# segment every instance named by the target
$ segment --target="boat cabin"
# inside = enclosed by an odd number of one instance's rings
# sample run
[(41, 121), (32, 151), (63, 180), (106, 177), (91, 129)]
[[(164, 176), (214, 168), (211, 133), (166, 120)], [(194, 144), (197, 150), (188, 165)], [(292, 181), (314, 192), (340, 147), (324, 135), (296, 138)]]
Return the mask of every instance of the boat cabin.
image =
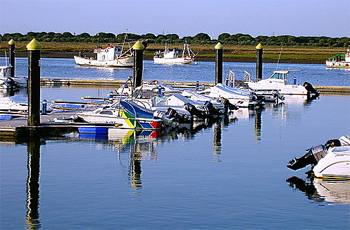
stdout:
[(94, 53), (98, 54), (97, 55), (97, 60), (100, 61), (112, 61), (118, 58), (122, 55), (123, 48), (120, 46), (110, 46), (104, 49), (100, 48), (97, 49), (94, 49)]
[(274, 71), (272, 75), (269, 79), (273, 79), (286, 80), (287, 78), (287, 76), (289, 72), (288, 70), (283, 70), (279, 71)]

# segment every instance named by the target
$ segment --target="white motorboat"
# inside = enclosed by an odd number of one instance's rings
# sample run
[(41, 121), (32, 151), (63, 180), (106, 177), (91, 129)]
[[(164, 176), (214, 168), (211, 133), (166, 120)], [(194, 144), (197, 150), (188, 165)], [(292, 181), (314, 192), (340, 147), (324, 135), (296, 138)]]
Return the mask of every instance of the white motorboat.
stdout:
[(182, 55), (180, 57), (179, 54), (181, 52), (174, 50), (169, 50), (168, 45), (166, 44), (164, 52), (159, 51), (155, 53), (154, 60), (154, 64), (192, 64), (195, 58), (198, 53), (196, 54), (190, 49), (188, 44), (186, 42), (182, 51)]
[(291, 160), (287, 166), (292, 169), (295, 170), (302, 168), (308, 165), (312, 165), (312, 173), (316, 178), (337, 179), (350, 179), (350, 140), (349, 136), (343, 136), (338, 139), (329, 140), (325, 145), (319, 145), (315, 147), (308, 149), (306, 154), (299, 158), (295, 158)]
[(350, 46), (349, 46), (346, 53), (344, 54), (338, 54), (334, 56), (329, 58), (326, 62), (327, 69), (328, 68), (345, 69), (350, 69)]
[(79, 56), (74, 56), (74, 57), (76, 64), (83, 66), (104, 67), (120, 67), (129, 68), (134, 66), (134, 57), (132, 53), (130, 47), (127, 51), (123, 52), (123, 46), (119, 46), (111, 45), (106, 48), (102, 49), (103, 48), (98, 48), (94, 50), (95, 55), (96, 53), (96, 58), (91, 58)]
[(243, 90), (235, 88), (225, 85), (221, 83), (219, 83), (214, 86), (199, 92), (201, 94), (203, 94), (213, 98), (224, 98), (228, 100), (231, 104), (236, 106), (239, 107), (253, 107), (258, 106), (263, 104), (263, 102), (257, 100), (256, 95), (248, 90)]
[[(275, 90), (253, 90), (249, 88), (244, 84), (240, 83), (236, 84), (236, 80), (235, 73), (231, 70), (230, 69), (226, 77), (225, 82), (226, 85), (239, 90), (245, 90), (247, 93), (247, 90), (250, 91), (255, 94), (258, 99), (258, 100), (263, 101), (266, 103), (273, 103), (278, 104), (284, 101), (284, 96), (282, 96)], [(244, 79), (251, 79), (251, 76), (249, 72), (245, 71), (244, 72)]]
[(320, 93), (314, 89), (310, 83), (306, 82), (305, 81), (304, 85), (299, 85), (294, 82), (294, 84), (288, 84), (288, 80), (287, 78), (290, 71), (288, 70), (280, 70), (278, 71), (274, 71), (271, 77), (267, 79), (260, 80), (256, 82), (252, 81), (253, 80), (249, 77), (245, 79), (245, 83), (252, 89), (256, 91), (276, 91), (281, 95), (306, 95), (310, 96), (310, 97), (314, 95), (317, 97)]
[(219, 112), (222, 114), (226, 113), (229, 106), (224, 100), (217, 98), (213, 98), (206, 95), (199, 94), (199, 93), (192, 90), (184, 90), (182, 93), (182, 95), (191, 100), (196, 102), (203, 103), (203, 105), (207, 104), (210, 102), (215, 109), (222, 112)]
[(350, 146), (336, 146), (338, 147), (333, 147), (329, 148), (325, 157), (321, 158), (318, 162), (313, 168), (313, 173), (316, 178), (339, 179), (350, 179)]
[(0, 98), (0, 111), (1, 113), (18, 114), (27, 114), (28, 112), (28, 103), (24, 99), (19, 96), (9, 96), (11, 97), (6, 97)]
[(27, 78), (23, 77), (11, 77), (9, 76), (9, 72), (12, 67), (7, 65), (5, 66), (0, 66), (0, 88), (5, 89), (25, 88), (27, 87)]

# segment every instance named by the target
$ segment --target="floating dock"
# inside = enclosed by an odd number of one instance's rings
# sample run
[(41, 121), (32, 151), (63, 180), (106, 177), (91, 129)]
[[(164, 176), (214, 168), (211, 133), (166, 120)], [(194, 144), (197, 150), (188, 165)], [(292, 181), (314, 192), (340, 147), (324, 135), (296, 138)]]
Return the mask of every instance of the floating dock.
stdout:
[[(103, 87), (108, 88), (115, 89), (125, 84), (125, 80), (95, 80), (73, 79), (56, 79), (44, 78), (40, 80), (42, 86), (55, 86), (59, 87), (63, 86), (70, 87), (93, 87), (91, 88), (99, 87)], [(346, 95), (350, 94), (350, 86), (314, 86), (315, 89), (320, 91), (322, 95), (323, 94), (346, 94)], [(175, 88), (195, 88), (197, 84), (196, 82), (184, 82), (166, 81), (162, 81), (162, 83), (169, 85)], [(204, 85), (206, 87), (215, 85), (215, 83), (203, 83), (199, 82), (200, 86)], [(152, 83), (146, 81), (143, 83)], [(239, 82), (241, 81), (236, 81)]]

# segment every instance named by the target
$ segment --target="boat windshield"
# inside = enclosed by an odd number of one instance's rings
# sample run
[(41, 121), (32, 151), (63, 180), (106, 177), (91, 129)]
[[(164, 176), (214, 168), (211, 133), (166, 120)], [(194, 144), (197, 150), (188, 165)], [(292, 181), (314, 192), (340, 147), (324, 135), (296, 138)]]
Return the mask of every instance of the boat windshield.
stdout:
[(277, 72), (276, 72), (269, 78), (272, 79), (277, 79), (284, 80), (285, 78), (286, 73), (285, 75), (285, 73)]

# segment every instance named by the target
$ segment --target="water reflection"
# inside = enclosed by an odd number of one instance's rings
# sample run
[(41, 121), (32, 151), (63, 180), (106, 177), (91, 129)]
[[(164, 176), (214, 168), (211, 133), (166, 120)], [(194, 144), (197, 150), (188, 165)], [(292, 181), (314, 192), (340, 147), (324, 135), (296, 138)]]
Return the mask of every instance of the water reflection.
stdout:
[(288, 182), (290, 187), (296, 190), (300, 190), (302, 192), (306, 195), (308, 199), (318, 202), (327, 202), (335, 204), (350, 204), (350, 180), (344, 180), (346, 181), (338, 180), (328, 180), (316, 179), (312, 178), (310, 179), (304, 180), (295, 176), (287, 179), (286, 182)]
[(214, 145), (213, 149), (214, 157), (214, 162), (221, 162), (221, 159), (219, 158), (221, 154), (221, 134), (222, 136), (221, 123), (219, 122), (215, 122), (213, 126), (214, 135), (214, 139), (213, 141)]
[(28, 166), (27, 190), (27, 207), (26, 222), (27, 220), (26, 227), (28, 229), (40, 229), (41, 225), (39, 218), (39, 185), (40, 163), (40, 138), (38, 138), (38, 131), (33, 130), (30, 134), (28, 143), (27, 147), (28, 157), (27, 168)]

